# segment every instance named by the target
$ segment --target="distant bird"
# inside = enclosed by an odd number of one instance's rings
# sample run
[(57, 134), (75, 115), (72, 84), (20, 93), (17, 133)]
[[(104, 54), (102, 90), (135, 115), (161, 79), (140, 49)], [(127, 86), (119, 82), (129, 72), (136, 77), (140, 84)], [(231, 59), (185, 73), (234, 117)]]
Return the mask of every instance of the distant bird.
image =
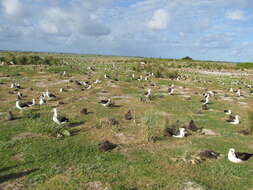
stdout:
[(82, 108), (84, 109), (81, 109), (80, 113), (84, 115), (87, 115), (88, 113), (88, 112), (87, 108)]
[(131, 110), (129, 110), (125, 115), (125, 119), (128, 120), (132, 120), (133, 118), (132, 113), (131, 115)]
[(185, 129), (186, 128), (179, 128), (179, 134), (173, 135), (173, 137), (177, 138), (181, 138), (185, 137), (186, 134)]
[(12, 83), (11, 85), (11, 89), (12, 88), (20, 89), (21, 88), (20, 84), (16, 83)]
[(212, 150), (205, 150), (201, 152), (200, 153), (200, 157), (203, 159), (211, 158), (212, 159), (217, 159), (220, 155), (220, 153), (218, 153)]
[(228, 160), (234, 163), (240, 163), (249, 159), (253, 156), (253, 154), (247, 153), (245, 153), (235, 152), (235, 149), (234, 148), (230, 148), (228, 154)]
[(19, 108), (17, 109), (22, 110), (29, 107), (30, 106), (26, 103), (20, 103), (20, 102), (18, 99), (16, 102), (16, 108)]
[(112, 106), (112, 104), (111, 99), (106, 99), (108, 100), (101, 100), (99, 103), (106, 107), (108, 107)]
[(208, 104), (209, 102), (209, 95), (205, 96), (205, 98), (203, 104), (204, 105)]
[(172, 95), (174, 91), (174, 85), (172, 84), (168, 89), (168, 95)]
[(144, 93), (144, 95), (146, 98), (150, 98), (151, 96), (151, 89), (148, 89), (147, 92)]
[(245, 129), (238, 132), (244, 135), (249, 135), (250, 133), (251, 132), (247, 129)]
[(11, 111), (8, 111), (7, 116), (7, 120), (10, 121), (15, 119)]
[(50, 93), (48, 89), (47, 88), (46, 95), (48, 98), (49, 99), (53, 99), (57, 97), (54, 95), (55, 94)]
[(232, 111), (230, 110), (224, 110), (224, 113), (227, 115), (231, 115), (232, 113)]
[(98, 150), (101, 152), (105, 152), (110, 151), (118, 146), (118, 145), (112, 143), (106, 140), (107, 141), (104, 141), (98, 144)]
[(39, 99), (39, 105), (42, 105), (46, 103), (45, 98), (42, 96), (40, 96)]
[(225, 120), (231, 124), (236, 125), (238, 125), (240, 122), (239, 117), (240, 119), (239, 115), (235, 115), (235, 116), (230, 115), (230, 116), (228, 120)]
[(240, 89), (238, 89), (236, 93), (238, 97), (242, 96)]
[(195, 121), (191, 120), (188, 126), (188, 129), (195, 132), (201, 129), (202, 128), (197, 127), (197, 125), (193, 122)]
[(63, 88), (59, 88), (61, 89), (59, 90), (61, 93), (65, 91), (64, 90)]
[(68, 118), (60, 116), (59, 114), (58, 116), (57, 110), (55, 107), (53, 110), (54, 114), (53, 115), (53, 121), (59, 125), (61, 125), (66, 123), (70, 120)]
[(106, 79), (110, 77), (106, 74), (104, 74), (104, 78)]

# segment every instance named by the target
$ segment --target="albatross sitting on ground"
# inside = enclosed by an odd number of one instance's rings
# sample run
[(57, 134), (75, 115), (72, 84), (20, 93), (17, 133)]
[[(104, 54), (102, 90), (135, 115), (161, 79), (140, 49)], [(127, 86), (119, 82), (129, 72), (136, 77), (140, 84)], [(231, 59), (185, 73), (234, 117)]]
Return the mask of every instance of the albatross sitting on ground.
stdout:
[(55, 94), (50, 93), (48, 89), (47, 88), (46, 95), (48, 98), (49, 99), (53, 99), (57, 97), (54, 95)]
[(232, 111), (230, 110), (224, 110), (224, 113), (227, 115), (231, 115), (232, 113)]
[(16, 102), (16, 108), (19, 108), (17, 109), (22, 110), (26, 108), (31, 107), (26, 103), (20, 103), (20, 102), (18, 99)]
[(186, 128), (179, 128), (179, 134), (175, 135), (172, 136), (176, 138), (181, 138), (185, 137), (186, 134), (185, 129)]
[(230, 123), (230, 124), (237, 125), (240, 123), (239, 117), (240, 119), (239, 115), (235, 115), (235, 116), (230, 115), (229, 119), (226, 121)]
[(59, 114), (58, 116), (57, 110), (55, 107), (53, 110), (54, 114), (53, 115), (53, 121), (59, 125), (61, 125), (66, 123), (70, 120), (68, 118), (60, 116)]
[(101, 100), (99, 103), (106, 107), (110, 107), (112, 104), (110, 97), (109, 99), (105, 100)]
[(40, 96), (39, 99), (39, 105), (42, 105), (46, 103), (45, 98), (42, 96)]
[(235, 149), (234, 148), (230, 148), (228, 154), (228, 160), (234, 163), (239, 163), (245, 161), (249, 159), (253, 156), (253, 154), (247, 153), (245, 153), (235, 152)]

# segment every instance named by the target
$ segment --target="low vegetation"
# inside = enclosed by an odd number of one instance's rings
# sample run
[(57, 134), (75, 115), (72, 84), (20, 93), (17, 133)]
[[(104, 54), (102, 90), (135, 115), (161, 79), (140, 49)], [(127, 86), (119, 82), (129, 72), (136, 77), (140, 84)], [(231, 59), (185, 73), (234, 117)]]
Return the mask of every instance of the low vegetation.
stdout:
[[(182, 190), (186, 189), (249, 190), (253, 187), (252, 175), (253, 167), (253, 158), (241, 164), (235, 164), (228, 161), (227, 157), (228, 149), (233, 148), (241, 152), (253, 152), (252, 135), (241, 132), (247, 130), (252, 134), (253, 126), (253, 114), (249, 111), (252, 107), (253, 97), (251, 92), (253, 83), (253, 72), (249, 67), (243, 71), (235, 63), (213, 62), (209, 61), (162, 59), (151, 58), (89, 55), (8, 52), (0, 52), (1, 62), (7, 62), (0, 66), (0, 167), (0, 189), (35, 189), (39, 190), (54, 189), (68, 190), (85, 189), (111, 189), (116, 190), (145, 189), (149, 190), (162, 189)], [(190, 132), (189, 136), (180, 139), (164, 135), (164, 129), (173, 126), (178, 128), (187, 126), (192, 119), (199, 128), (205, 129), (206, 133)], [(35, 98), (37, 104), (22, 111), (15, 108), (17, 90), (24, 94), (20, 102), (27, 102)], [(196, 155), (205, 150), (213, 150), (221, 154), (220, 159), (207, 159), (196, 162)], [(228, 116), (224, 114), (224, 109), (231, 109), (233, 114), (240, 114), (241, 121), (239, 125), (232, 125), (227, 122)], [(66, 116), (70, 122), (60, 126), (53, 122), (52, 117), (55, 106), (61, 115)], [(43, 105), (38, 105), (38, 97), (48, 89), (57, 96), (56, 100), (49, 100)], [(214, 91), (215, 95), (211, 97), (207, 110), (202, 109), (202, 94), (208, 91)], [(106, 140), (118, 146), (107, 152), (100, 152), (97, 145)], [(110, 97), (115, 106), (105, 107), (97, 102)], [(147, 89), (151, 89), (152, 96), (146, 98), (146, 101), (141, 101)], [(168, 89), (173, 83), (175, 87), (174, 95), (168, 95)], [(92, 82), (92, 86), (78, 85), (78, 81), (85, 82)], [(11, 83), (19, 83), (22, 87), (18, 89), (11, 88)], [(7, 120), (8, 111), (12, 112), (15, 120)], [(130, 110), (132, 115), (131, 119), (126, 119), (125, 115)], [(242, 96), (238, 97), (234, 91), (240, 88)], [(229, 88), (234, 88), (232, 93)], [(65, 89), (61, 93), (60, 88)]]

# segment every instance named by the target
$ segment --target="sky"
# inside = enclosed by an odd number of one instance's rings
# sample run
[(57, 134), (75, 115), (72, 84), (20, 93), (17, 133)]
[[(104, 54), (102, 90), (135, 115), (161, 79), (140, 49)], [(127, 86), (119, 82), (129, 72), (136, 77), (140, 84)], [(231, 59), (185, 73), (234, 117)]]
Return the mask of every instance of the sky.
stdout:
[(157, 57), (170, 58), (181, 58), (187, 56), (200, 60), (243, 61), (253, 61), (253, 0), (0, 0), (0, 50), (36, 51), (51, 52), (62, 52), (88, 54), (103, 54), (129, 56)]

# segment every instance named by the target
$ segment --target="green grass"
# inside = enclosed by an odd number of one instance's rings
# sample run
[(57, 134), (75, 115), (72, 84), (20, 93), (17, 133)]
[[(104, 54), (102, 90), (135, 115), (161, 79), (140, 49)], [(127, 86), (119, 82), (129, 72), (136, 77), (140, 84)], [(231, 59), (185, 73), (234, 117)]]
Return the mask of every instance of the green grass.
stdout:
[[(253, 98), (245, 84), (252, 84), (250, 77), (232, 76), (221, 76), (201, 74), (196, 69), (208, 70), (223, 68), (227, 72), (236, 69), (234, 64), (224, 63), (192, 61), (185, 63), (181, 60), (151, 59), (91, 55), (54, 54), (53, 57), (63, 60), (69, 64), (47, 66), (43, 65), (31, 66), (0, 66), (0, 73), (0, 170), (0, 184), (7, 189), (14, 189), (15, 185), (23, 189), (59, 189), (64, 190), (87, 189), (88, 182), (99, 182), (116, 190), (128, 190), (132, 188), (153, 190), (160, 189), (166, 189), (180, 190), (185, 182), (193, 182), (206, 189), (215, 190), (250, 190), (253, 186), (253, 159), (241, 164), (233, 164), (227, 160), (228, 149), (232, 147), (239, 151), (248, 152), (253, 152), (252, 136), (242, 136), (238, 131), (252, 128), (252, 118), (249, 116)], [(16, 96), (10, 93), (10, 84), (13, 80), (19, 82), (23, 88), (21, 92), (26, 96), (22, 101), (30, 101), (47, 89), (58, 96), (60, 100), (48, 101), (46, 105), (41, 106), (37, 105), (21, 112), (14, 107)], [(178, 120), (183, 124), (188, 124), (192, 118), (199, 127), (212, 130), (218, 135), (212, 136), (205, 136), (194, 133), (189, 137), (181, 139), (163, 137), (163, 131), (167, 121), (170, 125)], [(71, 137), (56, 138), (57, 125), (52, 120), (52, 107), (57, 107), (61, 115), (68, 116), (73, 127), (63, 126), (71, 133)], [(222, 158), (215, 160), (209, 160), (198, 165), (194, 165), (184, 161), (180, 158), (188, 159), (203, 149), (211, 149), (223, 154)], [(206, 89), (218, 91), (216, 98), (212, 98), (209, 106), (211, 110), (198, 113), (201, 109), (201, 95)], [(237, 126), (232, 126), (225, 122), (227, 117), (223, 114), (223, 109), (230, 109), (241, 116), (242, 122)], [(74, 83), (64, 81), (70, 79), (83, 81), (100, 79), (103, 83), (94, 85), (90, 90), (83, 90)], [(104, 140), (108, 140), (120, 146), (110, 152), (102, 153), (98, 151), (97, 144)], [(163, 78), (150, 77), (149, 81), (140, 81), (130, 79), (133, 72), (136, 77), (143, 76), (159, 68), (163, 74)], [(238, 81), (245, 98), (237, 98), (234, 93), (228, 92), (232, 82)], [(118, 107), (106, 108), (97, 103), (103, 97), (111, 97)], [(147, 88), (152, 88), (153, 98), (150, 102), (141, 102), (140, 98)], [(135, 120), (130, 121), (124, 120), (124, 115), (128, 110), (132, 110)], [(175, 95), (167, 96), (167, 89), (172, 83), (176, 86)], [(10, 109), (17, 119), (13, 121), (6, 121), (6, 113)], [(151, 64), (143, 69), (137, 63), (144, 60)], [(53, 56), (47, 54), (25, 53), (20, 53), (18, 56), (27, 55)], [(81, 108), (87, 108), (91, 113), (87, 115), (80, 115)], [(120, 124), (113, 126), (107, 121), (112, 118), (116, 119)], [(175, 74), (183, 76), (183, 80), (171, 80)], [(61, 94), (58, 90), (63, 87), (69, 90)], [(113, 80), (103, 78), (104, 73), (108, 74)], [(87, 68), (92, 65), (96, 70), (92, 72)], [(231, 100), (224, 99), (224, 94), (228, 94)], [(66, 71), (67, 76), (61, 76), (62, 71)], [(58, 105), (58, 101), (64, 101), (64, 105)], [(9, 56), (2, 53), (1, 56)], [(186, 99), (190, 96), (191, 100)]]

